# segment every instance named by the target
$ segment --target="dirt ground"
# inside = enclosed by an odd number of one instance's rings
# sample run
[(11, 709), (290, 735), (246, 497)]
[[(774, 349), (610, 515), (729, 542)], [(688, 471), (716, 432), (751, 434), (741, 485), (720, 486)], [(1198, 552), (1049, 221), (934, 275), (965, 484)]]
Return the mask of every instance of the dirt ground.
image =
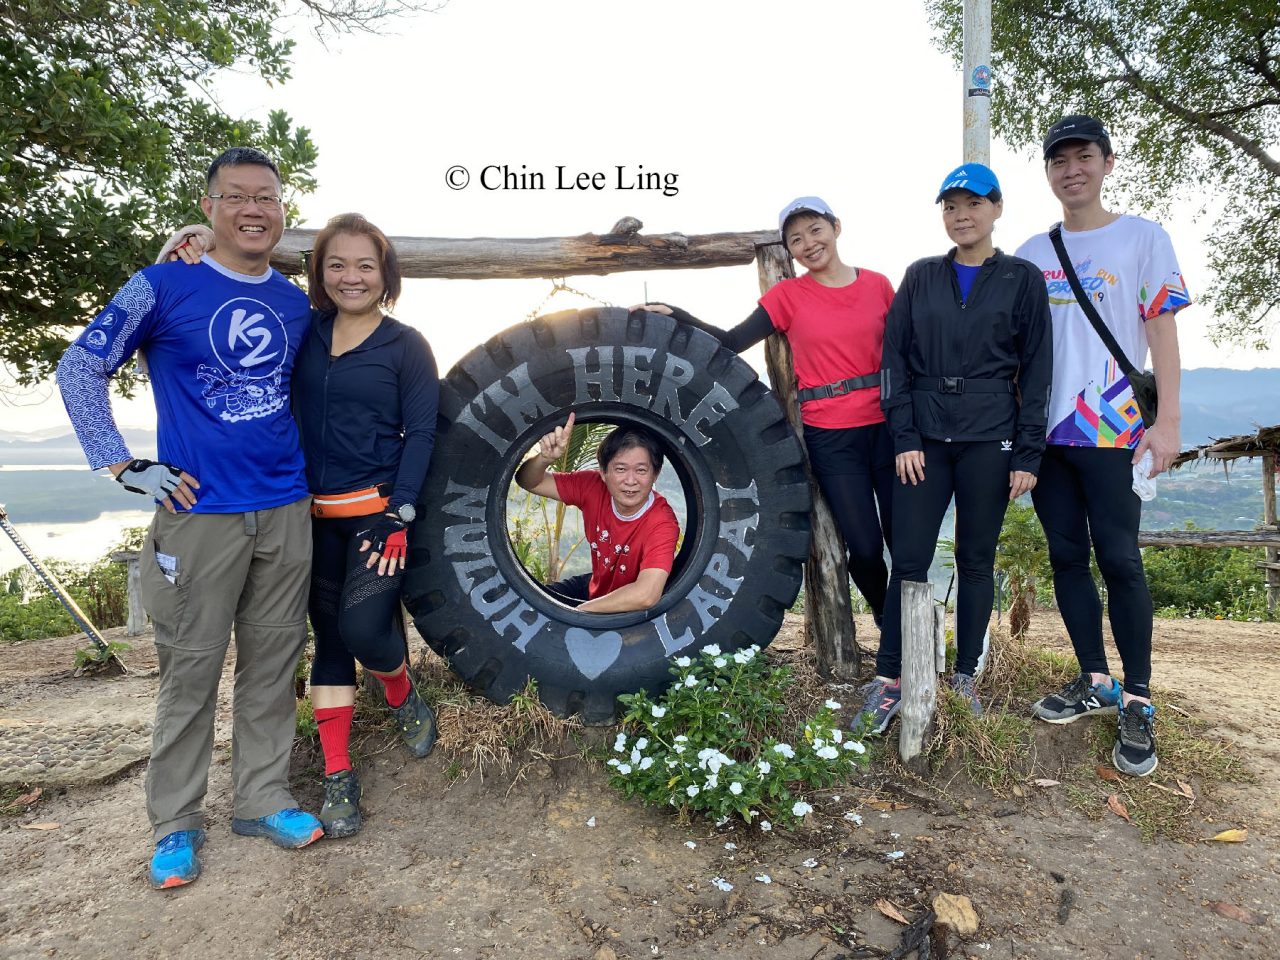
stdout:
[[(625, 802), (607, 786), (603, 768), (575, 757), (534, 761), (518, 783), (492, 776), (449, 783), (443, 749), (423, 761), (408, 761), (396, 743), (375, 741), (359, 760), (366, 826), (360, 835), (291, 853), (229, 832), (229, 681), (225, 685), (208, 802), (209, 832), (202, 879), (190, 887), (159, 894), (145, 882), (150, 843), (143, 805), (143, 766), (137, 763), (108, 782), (46, 790), (32, 809), (0, 817), (0, 957), (475, 958), (631, 960), (732, 955), (753, 960), (836, 960), (889, 955), (905, 929), (873, 906), (887, 900), (912, 921), (942, 892), (970, 897), (981, 924), (976, 933), (931, 954), (981, 958), (1193, 958), (1279, 956), (1280, 848), (1276, 841), (1280, 743), (1268, 712), (1280, 682), (1280, 625), (1163, 620), (1156, 623), (1156, 682), (1179, 691), (1250, 756), (1257, 782), (1224, 790), (1225, 801), (1188, 804), (1196, 836), (1247, 826), (1244, 844), (1142, 842), (1136, 828), (1115, 817), (1086, 819), (1057, 788), (1027, 788), (1024, 798), (997, 798), (952, 782), (944, 794), (902, 786), (874, 768), (853, 784), (815, 796), (813, 822), (797, 833), (715, 829)], [(144, 639), (125, 655), (133, 674), (114, 680), (72, 679), (68, 670), (76, 638), (0, 646), (0, 747), (32, 728), (92, 731), (110, 721), (123, 730), (151, 713), (155, 649)], [(1036, 749), (1084, 759), (1084, 731), (1077, 726), (1036, 729)], [(294, 758), (298, 797), (313, 810), (320, 801), (314, 750), (305, 747)], [(1064, 647), (1060, 621), (1038, 612), (1035, 631), (1050, 646)], [(1258, 925), (1215, 913), (1215, 902), (1251, 910)], [(778, 642), (796, 644), (800, 622), (790, 618)], [(875, 637), (872, 625), (859, 619), (860, 637)], [(710, 882), (718, 876), (734, 886), (725, 892)]]

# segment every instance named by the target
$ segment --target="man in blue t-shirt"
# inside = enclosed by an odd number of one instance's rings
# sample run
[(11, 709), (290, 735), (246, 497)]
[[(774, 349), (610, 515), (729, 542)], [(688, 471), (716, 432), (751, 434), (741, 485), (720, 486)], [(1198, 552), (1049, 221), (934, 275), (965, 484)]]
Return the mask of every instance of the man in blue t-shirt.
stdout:
[[(92, 469), (109, 469), (119, 484), (159, 502), (141, 557), (141, 594), (154, 623), (160, 682), (145, 799), (157, 846), (151, 862), (152, 885), (162, 889), (189, 883), (200, 874), (197, 852), (205, 839), (202, 808), (213, 741), (217, 692), (232, 628), (237, 642), (232, 739), (233, 831), (296, 849), (324, 835), (319, 820), (299, 809), (288, 788), (288, 764), (295, 724), (294, 670), (303, 646), (311, 549), (308, 496), (297, 429), (289, 409), (290, 374), (298, 348), (309, 327), (308, 298), (270, 266), (269, 258), (284, 229), (279, 169), (256, 148), (233, 148), (218, 157), (207, 172), (208, 193), (200, 202), (217, 238), (216, 249), (194, 268), (178, 263), (147, 267), (133, 276), (63, 355), (57, 371), (58, 387)], [(143, 353), (156, 402), (158, 461), (133, 458), (113, 420), (108, 380), (134, 353)]]

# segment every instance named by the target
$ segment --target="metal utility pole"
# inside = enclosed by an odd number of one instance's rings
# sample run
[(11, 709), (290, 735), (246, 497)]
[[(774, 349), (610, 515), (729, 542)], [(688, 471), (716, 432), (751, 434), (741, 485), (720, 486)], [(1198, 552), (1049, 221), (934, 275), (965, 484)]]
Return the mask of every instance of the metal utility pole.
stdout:
[(992, 75), (990, 66), (992, 17), (991, 12), (991, 0), (964, 0), (963, 49), (963, 163), (976, 162), (990, 166), (990, 122), (989, 118)]

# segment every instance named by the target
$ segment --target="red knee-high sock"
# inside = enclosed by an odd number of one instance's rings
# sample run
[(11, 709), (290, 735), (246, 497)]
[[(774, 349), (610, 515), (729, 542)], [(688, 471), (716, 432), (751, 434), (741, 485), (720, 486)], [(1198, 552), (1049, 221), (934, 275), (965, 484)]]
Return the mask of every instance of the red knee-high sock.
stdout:
[(322, 708), (314, 710), (321, 744), (325, 759), (325, 776), (329, 775), (352, 767), (349, 755), (349, 742), (354, 710), (353, 705), (344, 707)]
[(407, 664), (403, 664), (394, 674), (387, 676), (378, 676), (377, 679), (383, 684), (388, 705), (394, 708), (403, 705), (409, 694), (411, 686), (407, 670)]

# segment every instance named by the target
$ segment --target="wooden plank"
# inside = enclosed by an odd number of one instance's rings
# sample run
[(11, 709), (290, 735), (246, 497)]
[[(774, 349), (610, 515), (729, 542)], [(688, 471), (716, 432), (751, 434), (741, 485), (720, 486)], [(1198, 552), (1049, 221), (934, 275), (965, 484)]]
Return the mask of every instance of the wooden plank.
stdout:
[(925, 582), (902, 581), (902, 667), (901, 680), (902, 702), (900, 711), (899, 754), (906, 767), (919, 775), (926, 773), (927, 759), (923, 751), (932, 727), (937, 695), (937, 673), (935, 668), (934, 613), (935, 600), (932, 584)]
[(1271, 560), (1265, 561), (1258, 561), (1254, 563), (1257, 568), (1269, 571), (1280, 571), (1280, 562)]
[[(515, 239), (478, 237), (463, 239), (408, 237), (392, 237), (404, 278), (469, 279), (545, 278), (578, 275), (603, 275), (627, 271), (720, 267), (747, 264), (755, 258), (758, 245), (779, 243), (776, 230), (739, 233), (642, 235), (634, 232), (583, 235), (576, 237)], [(317, 230), (287, 229), (272, 256), (272, 265), (285, 274), (303, 273), (303, 252), (312, 250)], [(643, 225), (632, 219), (636, 231)]]
[(1180, 530), (1182, 531), (1140, 531), (1138, 539), (1140, 547), (1251, 547), (1280, 546), (1280, 530), (1222, 531)]
[[(846, 682), (856, 680), (860, 666), (860, 649), (857, 644), (851, 609), (846, 546), (830, 509), (810, 473), (810, 485), (813, 501), (810, 554), (805, 569), (805, 640), (815, 648), (818, 673), (825, 678)], [(791, 349), (784, 336), (773, 334), (766, 341), (766, 363), (770, 382), (797, 433), (804, 435), (800, 419)], [(781, 280), (793, 275), (790, 258), (779, 243), (760, 247), (757, 255), (760, 289), (764, 292)]]
[[(1277, 529), (1276, 478), (1276, 462), (1277, 454), (1275, 450), (1270, 450), (1264, 455), (1262, 475), (1264, 507), (1264, 525), (1273, 530)], [(1266, 553), (1267, 610), (1273, 616), (1280, 605), (1280, 561), (1280, 550), (1273, 546), (1268, 546)]]

